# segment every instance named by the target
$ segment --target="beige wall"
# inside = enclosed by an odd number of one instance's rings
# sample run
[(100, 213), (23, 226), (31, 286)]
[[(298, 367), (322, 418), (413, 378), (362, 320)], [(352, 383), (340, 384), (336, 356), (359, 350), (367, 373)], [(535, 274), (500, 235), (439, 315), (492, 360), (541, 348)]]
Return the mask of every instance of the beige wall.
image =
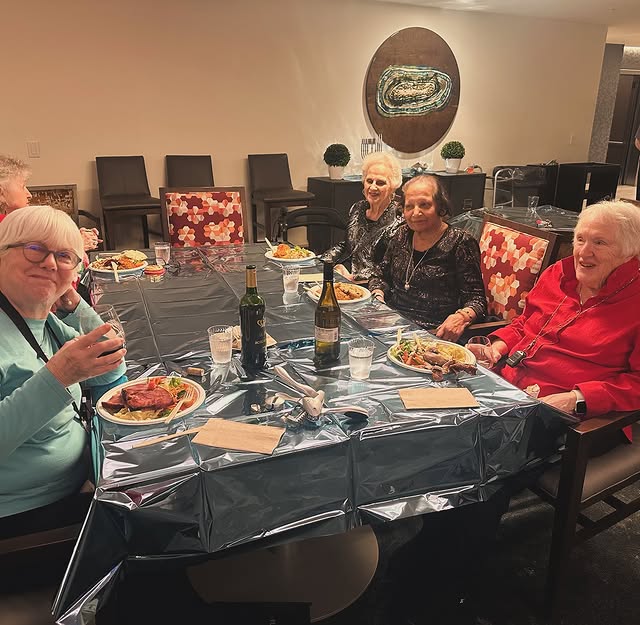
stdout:
[[(378, 46), (392, 33), (408, 26), (424, 26), (442, 35), (457, 56), (461, 78), (460, 110), (446, 139), (461, 139), (468, 151), (463, 163), (477, 162), (487, 170), (498, 162), (579, 161), (587, 157), (606, 32), (605, 27), (565, 22), (438, 10), (393, 4), (347, 0), (111, 0), (102, 3), (95, 0), (26, 0), (3, 8), (2, 58), (5, 62), (0, 113), (3, 122), (0, 151), (26, 158), (26, 139), (40, 140), (41, 159), (31, 159), (33, 184), (78, 183), (81, 207), (98, 210), (94, 156), (144, 153), (152, 192), (164, 182), (163, 156), (168, 153), (212, 153), (217, 184), (246, 184), (246, 154), (251, 153), (288, 151), (295, 185), (304, 187), (307, 176), (326, 174), (321, 157), (326, 145), (337, 140), (358, 151), (360, 138), (369, 134), (362, 103), (363, 83), (368, 63)], [(405, 158), (408, 165), (419, 159), (414, 155)], [(441, 167), (439, 154), (434, 164)]]

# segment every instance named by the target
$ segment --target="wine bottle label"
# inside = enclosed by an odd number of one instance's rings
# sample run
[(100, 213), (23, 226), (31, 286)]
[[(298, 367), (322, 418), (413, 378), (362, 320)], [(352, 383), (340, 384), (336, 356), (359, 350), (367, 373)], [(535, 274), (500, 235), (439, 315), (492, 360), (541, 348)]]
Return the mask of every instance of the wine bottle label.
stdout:
[(337, 342), (339, 339), (339, 328), (321, 328), (315, 325), (315, 340), (317, 341), (330, 343), (333, 342)]

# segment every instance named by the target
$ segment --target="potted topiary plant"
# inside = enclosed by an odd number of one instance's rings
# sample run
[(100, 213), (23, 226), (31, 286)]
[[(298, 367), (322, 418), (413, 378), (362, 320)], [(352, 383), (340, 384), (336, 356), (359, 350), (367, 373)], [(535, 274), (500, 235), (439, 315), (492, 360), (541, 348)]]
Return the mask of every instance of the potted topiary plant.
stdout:
[(458, 141), (451, 141), (444, 144), (440, 153), (442, 158), (445, 159), (445, 170), (449, 173), (457, 173), (459, 169), (462, 158), (465, 156), (465, 149), (462, 143)]
[(328, 166), (330, 178), (336, 180), (342, 179), (345, 167), (350, 162), (350, 153), (347, 147), (342, 144), (331, 144), (326, 149), (323, 157), (325, 162)]

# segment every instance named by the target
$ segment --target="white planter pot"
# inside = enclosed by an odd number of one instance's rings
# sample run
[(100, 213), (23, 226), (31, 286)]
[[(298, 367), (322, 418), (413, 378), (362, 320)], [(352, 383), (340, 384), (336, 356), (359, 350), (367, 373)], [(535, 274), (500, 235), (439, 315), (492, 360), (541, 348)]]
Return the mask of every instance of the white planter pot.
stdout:
[(445, 171), (448, 173), (458, 173), (462, 159), (458, 158), (456, 159), (445, 159)]
[(342, 180), (345, 168), (344, 166), (328, 166), (329, 175), (330, 179), (335, 180)]

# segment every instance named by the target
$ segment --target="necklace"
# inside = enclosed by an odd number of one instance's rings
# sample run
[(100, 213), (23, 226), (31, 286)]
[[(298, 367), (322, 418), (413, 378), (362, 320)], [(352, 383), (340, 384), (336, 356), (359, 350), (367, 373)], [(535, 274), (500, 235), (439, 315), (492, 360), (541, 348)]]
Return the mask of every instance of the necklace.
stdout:
[(429, 251), (441, 237), (445, 228), (443, 229), (441, 228), (438, 232), (435, 241), (427, 247), (422, 256), (419, 260), (414, 267), (414, 257), (413, 238), (412, 241), (412, 245), (411, 252), (407, 266), (405, 277), (404, 290), (408, 291), (410, 287), (410, 283), (413, 276), (415, 272), (426, 256)]
[(410, 287), (410, 282), (415, 272), (426, 256), (430, 248), (428, 248), (423, 254), (419, 261), (414, 265), (413, 252), (413, 248), (410, 255), (405, 275), (405, 280), (404, 287), (405, 291), (408, 291)]

